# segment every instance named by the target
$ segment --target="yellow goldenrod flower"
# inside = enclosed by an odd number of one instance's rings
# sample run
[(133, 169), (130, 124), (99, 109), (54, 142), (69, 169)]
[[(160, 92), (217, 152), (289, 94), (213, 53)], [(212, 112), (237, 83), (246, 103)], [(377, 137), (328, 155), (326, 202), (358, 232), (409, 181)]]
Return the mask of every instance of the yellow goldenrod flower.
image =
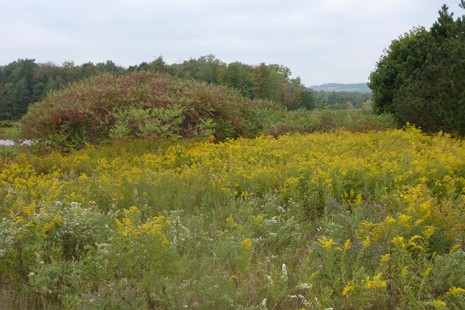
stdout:
[(363, 204), (363, 200), (362, 195), (363, 194), (359, 193), (356, 198), (355, 201), (355, 205), (357, 206), (361, 206)]
[(389, 254), (382, 255), (380, 259), (380, 262), (383, 263), (388, 263), (390, 260), (390, 254), (388, 253)]
[(344, 288), (342, 292), (342, 296), (346, 296), (352, 291), (353, 291), (354, 288), (352, 284), (348, 283)]
[(434, 226), (426, 226), (426, 228), (427, 229), (423, 230), (423, 234), (427, 239), (429, 238), (435, 233), (436, 229)]
[(162, 238), (162, 243), (164, 246), (168, 246), (170, 243), (170, 242), (166, 236), (167, 235), (163, 235)]
[(370, 236), (366, 236), (364, 240), (363, 241), (363, 247), (366, 248), (370, 247), (371, 243), (371, 241)]
[(348, 251), (351, 247), (351, 240), (349, 239), (347, 239), (344, 244), (344, 251)]
[(460, 295), (461, 295), (465, 294), (465, 289), (460, 287), (456, 287), (452, 286), (454, 287), (449, 288), (448, 292), (445, 294), (449, 296), (458, 297)]
[(414, 242), (415, 240), (422, 239), (422, 237), (418, 235), (416, 235), (412, 236), (409, 240), (409, 242)]
[(422, 277), (425, 278), (427, 278), (431, 273), (433, 269), (430, 267), (429, 267), (422, 273)]
[(387, 281), (383, 280), (381, 280), (382, 276), (382, 274), (381, 273), (370, 279), (370, 277), (367, 277), (366, 282), (366, 288), (371, 289), (380, 289), (387, 288)]
[(395, 237), (390, 241), (395, 245), (399, 245), (397, 246), (405, 247), (404, 239), (405, 238), (401, 236), (397, 236)]
[(453, 254), (451, 253), (454, 253), (461, 248), (461, 244), (457, 244), (453, 246), (449, 252), (449, 253)]
[(409, 266), (404, 266), (402, 270), (401, 274), (403, 278), (407, 278), (408, 274), (408, 272)]
[(395, 219), (391, 216), (387, 216), (385, 219), (385, 222), (389, 224), (391, 224), (395, 223)]
[(436, 309), (442, 309), (446, 308), (447, 304), (443, 301), (441, 300), (435, 300), (431, 302), (431, 305)]
[(244, 250), (250, 250), (252, 246), (252, 242), (250, 238), (248, 238), (244, 239), (241, 243), (241, 248)]
[(399, 216), (399, 220), (401, 224), (407, 225), (409, 222), (411, 218), (412, 217), (404, 214), (400, 214)]
[(335, 243), (333, 239), (331, 238), (329, 239), (325, 237), (322, 237), (318, 239), (318, 242), (326, 249), (330, 250)]
[(118, 218), (114, 218), (115, 224), (116, 222), (117, 228), (118, 230), (122, 230), (124, 226)]

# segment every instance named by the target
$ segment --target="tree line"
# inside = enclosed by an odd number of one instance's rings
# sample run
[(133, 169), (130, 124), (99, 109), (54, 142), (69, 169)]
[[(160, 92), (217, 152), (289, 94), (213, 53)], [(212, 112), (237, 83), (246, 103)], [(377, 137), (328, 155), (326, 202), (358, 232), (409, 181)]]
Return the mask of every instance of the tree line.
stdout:
[(80, 65), (76, 65), (72, 62), (65, 62), (61, 66), (50, 63), (36, 63), (34, 59), (20, 59), (0, 67), (0, 120), (16, 120), (21, 118), (26, 112), (29, 105), (34, 102), (39, 101), (49, 92), (63, 87), (75, 81), (85, 79), (100, 73), (111, 73), (115, 75), (121, 75), (129, 72), (142, 71), (165, 73), (176, 77), (201, 81), (208, 83), (222, 85), (236, 89), (244, 96), (253, 99), (265, 99), (277, 102), (292, 110), (301, 108), (310, 109), (314, 108), (315, 98), (313, 91), (303, 85), (300, 78), (291, 78), (291, 72), (289, 68), (279, 65), (262, 63), (258, 65), (249, 65), (237, 62), (227, 64), (211, 55), (172, 64), (167, 64), (161, 56), (151, 62), (146, 62), (127, 68), (122, 67), (109, 60), (103, 63), (94, 64), (90, 62)]
[(52, 63), (46, 63), (38, 64), (32, 59), (20, 59), (0, 68), (0, 120), (16, 120), (21, 118), (26, 112), (29, 105), (34, 102), (39, 101), (50, 91), (59, 89), (75, 81), (90, 77), (101, 72), (106, 72), (119, 75), (124, 73), (125, 69), (116, 65), (111, 61), (95, 64), (91, 63), (87, 63), (77, 66), (72, 62), (65, 62), (62, 66), (58, 66)]
[(239, 62), (234, 62), (227, 64), (216, 58), (212, 54), (194, 59), (187, 60), (181, 63), (167, 64), (161, 56), (149, 63), (144, 62), (136, 66), (132, 66), (128, 68), (129, 72), (144, 70), (143, 71), (167, 73), (173, 76), (184, 79), (191, 79), (204, 82), (226, 86), (238, 90), (242, 95), (251, 99), (264, 99), (274, 101), (282, 104), (289, 109), (296, 109), (301, 108), (312, 109), (314, 106), (314, 98), (312, 90), (304, 86), (299, 77), (295, 78), (290, 77), (292, 74), (290, 69), (282, 65), (262, 63), (258, 65), (250, 65)]

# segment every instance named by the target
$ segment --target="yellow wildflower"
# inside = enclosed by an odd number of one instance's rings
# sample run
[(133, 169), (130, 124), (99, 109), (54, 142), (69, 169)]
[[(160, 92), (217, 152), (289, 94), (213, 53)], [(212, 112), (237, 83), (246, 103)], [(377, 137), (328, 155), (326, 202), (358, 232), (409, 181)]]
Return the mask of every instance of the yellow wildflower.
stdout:
[(432, 272), (432, 268), (430, 267), (429, 267), (423, 272), (422, 276), (423, 278), (427, 278), (431, 273)]
[(415, 236), (412, 236), (409, 240), (408, 244), (411, 246), (416, 249), (423, 250), (424, 250), (424, 248), (416, 243), (415, 240), (422, 239), (422, 237), (418, 235), (413, 235)]
[(397, 236), (395, 237), (390, 241), (395, 245), (396, 245), (400, 246), (405, 247), (404, 239), (405, 238), (401, 236)]
[(241, 244), (241, 248), (244, 250), (250, 250), (252, 246), (252, 242), (250, 238), (247, 238), (243, 240)]
[(325, 249), (331, 249), (332, 247), (335, 243), (333, 239), (331, 238), (329, 239), (325, 237), (321, 237), (323, 238), (319, 238), (318, 241)]
[(348, 283), (344, 288), (342, 292), (343, 297), (344, 296), (348, 295), (351, 291), (353, 291), (354, 288), (352, 284)]
[(385, 219), (385, 222), (389, 224), (391, 224), (395, 223), (395, 219), (391, 216), (387, 216)]
[(426, 226), (426, 228), (423, 232), (423, 234), (427, 239), (429, 238), (435, 233), (436, 229), (434, 226)]
[(456, 287), (454, 286), (450, 288), (449, 289), (447, 293), (445, 294), (449, 296), (458, 297), (460, 295), (465, 294), (465, 289), (460, 287)]
[(117, 226), (118, 230), (123, 230), (124, 228), (124, 224), (122, 223), (121, 222), (118, 218), (114, 218), (114, 220)]
[(381, 256), (380, 261), (382, 263), (388, 263), (390, 260), (390, 254), (388, 253), (386, 254)]
[(370, 247), (371, 243), (371, 241), (370, 236), (366, 236), (364, 240), (363, 241), (363, 247), (366, 248)]
[(349, 239), (347, 239), (344, 244), (344, 251), (348, 251), (351, 247), (351, 240)]
[(412, 217), (404, 214), (400, 214), (399, 217), (400, 222), (405, 225), (407, 225), (409, 222), (411, 218)]
[(369, 277), (365, 280), (366, 288), (371, 289), (380, 289), (387, 288), (387, 281), (385, 280), (381, 280), (382, 276), (382, 274), (380, 273), (371, 279)]
[(459, 244), (455, 244), (457, 245), (454, 245), (451, 249), (449, 253), (452, 253), (450, 254), (454, 253), (461, 248), (461, 245)]
[(407, 278), (408, 274), (408, 270), (409, 266), (404, 266), (401, 273), (403, 278)]
[(167, 235), (162, 235), (162, 245), (167, 246), (170, 244), (170, 243), (169, 239), (165, 236)]
[(442, 309), (446, 307), (447, 306), (445, 302), (441, 300), (435, 300), (430, 304), (436, 309)]

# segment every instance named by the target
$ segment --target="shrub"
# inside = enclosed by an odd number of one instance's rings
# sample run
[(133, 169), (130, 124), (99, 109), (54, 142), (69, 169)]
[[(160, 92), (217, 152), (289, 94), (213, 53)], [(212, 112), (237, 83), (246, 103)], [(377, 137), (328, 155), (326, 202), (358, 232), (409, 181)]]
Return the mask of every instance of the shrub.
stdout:
[(104, 140), (129, 137), (206, 137), (213, 136), (217, 140), (241, 136), (253, 136), (259, 131), (259, 124), (252, 108), (266, 104), (260, 101), (252, 101), (243, 97), (237, 92), (226, 88), (198, 82), (181, 80), (166, 75), (143, 72), (137, 72), (118, 77), (110, 74), (103, 74), (75, 83), (64, 89), (50, 93), (45, 99), (31, 106), (22, 120), (23, 129), (25, 137), (65, 148), (78, 148), (87, 143), (98, 143)]

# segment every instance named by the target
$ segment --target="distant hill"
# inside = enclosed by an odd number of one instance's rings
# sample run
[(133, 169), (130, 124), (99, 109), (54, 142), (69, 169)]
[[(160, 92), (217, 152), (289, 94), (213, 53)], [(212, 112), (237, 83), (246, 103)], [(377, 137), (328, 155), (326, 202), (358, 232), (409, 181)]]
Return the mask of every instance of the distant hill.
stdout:
[(322, 91), (333, 92), (331, 91), (340, 92), (344, 91), (349, 92), (356, 92), (371, 93), (371, 91), (368, 86), (367, 83), (355, 83), (351, 84), (333, 83), (326, 83), (326, 84), (311, 86), (309, 87), (315, 91)]

